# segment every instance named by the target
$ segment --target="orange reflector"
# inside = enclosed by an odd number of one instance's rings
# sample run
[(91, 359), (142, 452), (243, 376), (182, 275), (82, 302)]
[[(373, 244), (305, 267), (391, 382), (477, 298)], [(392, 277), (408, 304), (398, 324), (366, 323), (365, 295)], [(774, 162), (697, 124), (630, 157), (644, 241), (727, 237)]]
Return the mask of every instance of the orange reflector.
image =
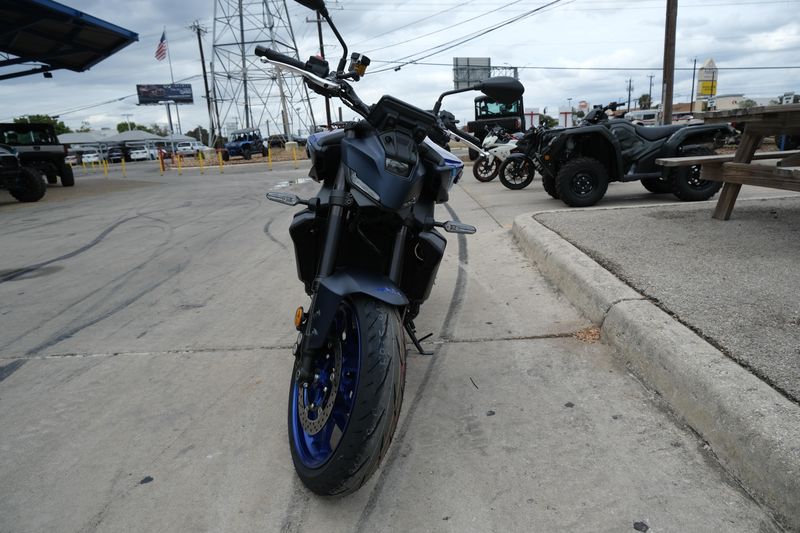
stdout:
[(294, 319), (294, 323), (296, 328), (298, 328), (301, 326), (304, 312), (304, 310), (302, 306), (301, 306), (297, 308)]
[(544, 155), (544, 160), (548, 160), (549, 161), (551, 159), (550, 155)]

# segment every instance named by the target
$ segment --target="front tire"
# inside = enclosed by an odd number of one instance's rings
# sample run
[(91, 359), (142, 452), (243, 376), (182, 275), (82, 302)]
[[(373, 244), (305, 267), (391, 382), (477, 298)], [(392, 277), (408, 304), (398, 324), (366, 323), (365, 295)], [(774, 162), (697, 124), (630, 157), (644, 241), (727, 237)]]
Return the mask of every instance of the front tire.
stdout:
[(288, 415), (288, 433), (293, 463), (300, 479), (312, 492), (322, 495), (347, 494), (360, 488), (375, 471), (388, 449), (398, 421), (404, 392), (406, 355), (403, 329), (397, 309), (367, 296), (356, 295), (343, 300), (337, 311), (326, 353), (319, 357), (313, 372), (320, 378), (305, 389), (300, 389), (293, 372), (290, 388)]
[(61, 168), (60, 174), (61, 178), (61, 183), (63, 187), (70, 187), (74, 186), (75, 182), (73, 168), (67, 164), (63, 164)]
[(609, 181), (605, 166), (599, 160), (589, 157), (578, 157), (563, 165), (556, 176), (556, 189), (561, 200), (568, 205), (574, 207), (586, 207), (594, 205), (601, 200), (606, 193)]
[(509, 156), (500, 166), (498, 174), (501, 182), (504, 186), (512, 190), (519, 190), (528, 186), (534, 179), (535, 170), (530, 160), (522, 154)]
[(547, 175), (542, 175), (542, 184), (544, 189), (551, 197), (555, 199), (560, 199), (555, 185), (555, 178)]
[(244, 148), (242, 151), (242, 155), (243, 159), (248, 160), (250, 160), (252, 156), (249, 148)]
[(473, 174), (476, 179), (481, 182), (488, 182), (493, 180), (498, 174), (500, 163), (499, 158), (493, 158), (490, 164), (487, 158), (480, 156), (475, 161), (473, 165)]
[[(671, 192), (679, 199), (683, 201), (702, 201), (710, 199), (719, 191), (722, 186), (721, 182), (705, 180), (700, 179), (701, 169), (701, 165), (695, 165), (688, 167), (678, 167), (674, 172), (671, 181)], [(714, 155), (713, 151), (705, 147), (695, 147), (683, 151), (681, 155), (688, 157), (693, 157)]]
[(9, 188), (9, 193), (16, 199), (21, 202), (36, 202), (45, 196), (47, 186), (45, 180), (37, 169), (28, 167), (21, 167), (15, 185)]

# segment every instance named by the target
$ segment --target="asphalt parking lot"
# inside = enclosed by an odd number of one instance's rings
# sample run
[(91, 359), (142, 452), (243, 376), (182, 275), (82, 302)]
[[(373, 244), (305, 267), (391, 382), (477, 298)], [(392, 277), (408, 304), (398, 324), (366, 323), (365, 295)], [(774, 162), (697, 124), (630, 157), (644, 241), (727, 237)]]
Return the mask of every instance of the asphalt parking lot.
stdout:
[[(476, 236), (451, 237), (434, 292), (417, 321), (420, 332), (433, 332), (431, 357), (409, 352), (408, 382), (399, 429), (383, 467), (357, 494), (341, 499), (322, 499), (309, 494), (293, 476), (285, 425), (295, 307), (307, 301), (296, 275), (288, 227), (294, 209), (265, 201), (263, 192), (276, 188), (308, 196), (317, 188), (290, 164), (226, 167), (224, 174), (194, 170), (160, 176), (156, 165), (129, 165), (127, 178), (78, 174), (74, 190), (52, 187), (38, 204), (20, 204), (0, 195), (0, 479), (0, 531), (378, 531), (635, 531), (777, 531), (772, 518), (721, 469), (707, 447), (585, 330), (590, 324), (540, 275), (513, 243), (508, 229), (516, 214), (565, 207), (545, 194), (538, 180), (525, 191), (507, 191), (498, 182), (478, 183), (466, 172), (449, 205), (462, 221), (478, 226)], [(636, 183), (611, 186), (604, 206), (673, 203), (669, 197), (651, 195)], [(770, 195), (768, 191), (745, 191), (741, 197)]]

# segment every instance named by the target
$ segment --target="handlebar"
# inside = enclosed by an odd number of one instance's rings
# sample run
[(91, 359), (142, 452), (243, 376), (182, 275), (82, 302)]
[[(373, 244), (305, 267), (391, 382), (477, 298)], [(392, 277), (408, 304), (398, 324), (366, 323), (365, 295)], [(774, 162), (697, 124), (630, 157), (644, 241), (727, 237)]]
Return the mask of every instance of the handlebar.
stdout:
[(265, 57), (269, 60), (284, 63), (300, 69), (307, 70), (306, 64), (290, 56), (278, 52), (269, 48), (259, 45), (255, 49), (255, 54), (260, 57)]

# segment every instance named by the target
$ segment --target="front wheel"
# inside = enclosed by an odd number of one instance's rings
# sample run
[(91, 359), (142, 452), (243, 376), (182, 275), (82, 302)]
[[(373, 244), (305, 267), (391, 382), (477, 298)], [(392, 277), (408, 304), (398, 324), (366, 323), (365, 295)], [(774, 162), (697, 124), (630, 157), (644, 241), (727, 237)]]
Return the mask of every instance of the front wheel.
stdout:
[(488, 182), (493, 180), (497, 175), (499, 170), (500, 162), (498, 158), (492, 158), (491, 163), (485, 156), (479, 156), (473, 165), (473, 174), (476, 179), (481, 182)]
[[(722, 183), (714, 181), (704, 180), (700, 178), (702, 166), (698, 165), (680, 167), (675, 170), (671, 182), (671, 192), (679, 199), (683, 201), (702, 201), (707, 200), (714, 196), (722, 187)], [(688, 157), (694, 157), (714, 155), (713, 151), (705, 147), (695, 147), (683, 151), (681, 155)]]
[(578, 157), (562, 165), (556, 177), (556, 188), (559, 198), (568, 205), (574, 207), (585, 207), (594, 205), (605, 195), (609, 181), (605, 166), (599, 160), (589, 157)]
[(542, 184), (544, 189), (551, 197), (555, 199), (560, 199), (555, 185), (555, 178), (550, 175), (542, 175)]
[(47, 188), (45, 180), (37, 169), (30, 167), (21, 167), (15, 183), (12, 187), (9, 187), (9, 193), (16, 199), (21, 202), (35, 202), (44, 197)]
[(525, 156), (521, 154), (512, 155), (505, 159), (501, 165), (498, 172), (501, 183), (506, 187), (513, 190), (519, 190), (528, 186), (534, 179), (535, 170), (531, 161)]
[(71, 187), (75, 184), (73, 168), (69, 164), (64, 163), (61, 168), (60, 173), (61, 179), (61, 183), (63, 187)]
[(314, 370), (316, 380), (303, 389), (295, 378), (296, 366), (291, 381), (288, 411), (288, 432), (293, 463), (302, 482), (313, 492), (322, 495), (347, 494), (360, 488), (375, 471), (387, 451), (398, 422), (404, 391), (406, 354), (403, 330), (399, 314), (395, 308), (372, 298), (356, 295), (343, 300), (338, 309), (326, 349), (317, 359)]

